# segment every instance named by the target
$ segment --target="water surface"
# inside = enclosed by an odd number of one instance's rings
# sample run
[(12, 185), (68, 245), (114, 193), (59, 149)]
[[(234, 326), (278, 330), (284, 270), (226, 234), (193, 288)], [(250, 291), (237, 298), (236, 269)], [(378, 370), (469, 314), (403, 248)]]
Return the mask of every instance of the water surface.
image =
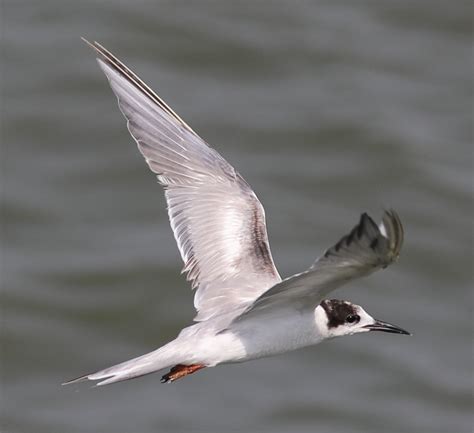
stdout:
[[(207, 432), (241, 431), (260, 432), (467, 432), (472, 430), (472, 227), (471, 32), (468, 2), (415, 1), (305, 2), (67, 2), (51, 0), (40, 2), (4, 1), (2, 179), (4, 185), (2, 271), (2, 431), (46, 433)], [(162, 193), (131, 140), (106, 81), (80, 36), (100, 41), (140, 74), (179, 114), (243, 174), (265, 206), (273, 256), (283, 276), (299, 272), (350, 229), (364, 210), (378, 217), (384, 207), (395, 207), (405, 224), (406, 240), (400, 261), (391, 268), (339, 290), (334, 296), (360, 303), (375, 316), (411, 330), (415, 336), (363, 335), (339, 340), (275, 358), (205, 370), (172, 386), (161, 385), (156, 375), (99, 389), (59, 386), (62, 381), (150, 351), (175, 336), (193, 318), (192, 295), (180, 271), (181, 263), (168, 223)]]

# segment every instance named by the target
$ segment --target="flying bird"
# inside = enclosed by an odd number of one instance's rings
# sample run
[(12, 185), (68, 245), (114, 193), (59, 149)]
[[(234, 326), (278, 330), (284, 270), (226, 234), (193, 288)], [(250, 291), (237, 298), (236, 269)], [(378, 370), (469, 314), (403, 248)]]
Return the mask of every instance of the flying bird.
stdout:
[(108, 80), (130, 132), (146, 162), (164, 189), (171, 227), (184, 263), (183, 269), (195, 292), (194, 303), (197, 313), (191, 326), (184, 328), (174, 340), (149, 353), (102, 370), (71, 380), (67, 384), (83, 381), (97, 381), (99, 386), (134, 378), (165, 369), (170, 371), (162, 376), (162, 382), (172, 382), (204, 368), (226, 363), (235, 363), (275, 355), (318, 343), (330, 338), (372, 331), (411, 335), (402, 328), (373, 318), (362, 307), (349, 302), (326, 298), (331, 291), (352, 280), (386, 267), (398, 258), (403, 242), (403, 227), (395, 210), (385, 211), (381, 223), (377, 225), (365, 212), (358, 223), (349, 233), (328, 249), (305, 271), (285, 279), (281, 278), (273, 261), (267, 235), (264, 209), (251, 187), (233, 167), (201, 138), (146, 84), (113, 54), (96, 42), (92, 43), (85, 40), (98, 54), (98, 63)]

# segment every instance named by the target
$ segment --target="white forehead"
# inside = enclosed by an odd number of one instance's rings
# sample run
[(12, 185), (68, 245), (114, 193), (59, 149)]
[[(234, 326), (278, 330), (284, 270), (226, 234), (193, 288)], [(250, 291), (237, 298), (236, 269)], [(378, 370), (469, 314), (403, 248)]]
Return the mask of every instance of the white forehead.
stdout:
[(360, 324), (371, 323), (374, 321), (373, 317), (366, 312), (362, 307), (358, 305), (354, 305), (357, 311), (357, 313), (360, 317)]

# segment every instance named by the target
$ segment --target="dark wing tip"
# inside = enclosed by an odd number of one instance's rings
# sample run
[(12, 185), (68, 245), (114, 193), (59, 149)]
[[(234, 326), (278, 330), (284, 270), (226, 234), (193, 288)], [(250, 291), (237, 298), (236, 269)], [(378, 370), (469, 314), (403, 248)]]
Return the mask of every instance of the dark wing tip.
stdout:
[(372, 218), (366, 213), (361, 214), (359, 225), (354, 229), (357, 230), (359, 240), (365, 233), (366, 236), (371, 237), (377, 236), (379, 233), (379, 228)]
[(84, 37), (82, 36), (81, 35), (81, 40), (91, 47), (94, 48), (95, 48), (93, 44), (94, 43), (92, 43)]
[[(194, 135), (198, 136), (194, 130), (175, 112), (171, 108), (167, 103), (130, 69), (111, 52), (102, 45), (95, 41), (91, 42), (83, 37), (80, 38), (99, 55), (97, 61), (104, 63), (127, 80), (131, 85), (135, 87), (149, 98), (165, 112), (179, 123), (184, 128)], [(104, 71), (110, 80), (110, 76)]]
[(404, 234), (403, 226), (399, 217), (395, 210), (389, 209), (390, 210), (385, 210), (380, 225), (377, 225), (371, 217), (366, 213), (362, 213), (359, 225), (353, 230), (357, 230), (359, 240), (364, 235), (370, 242), (369, 246), (374, 250), (379, 246), (382, 247), (380, 240), (386, 240), (382, 242), (385, 246), (388, 261), (391, 261), (397, 259), (403, 244)]
[(397, 213), (393, 210), (389, 210), (384, 213), (381, 224), (377, 225), (371, 217), (366, 213), (362, 213), (358, 224), (352, 229), (350, 233), (342, 238), (332, 247), (325, 252), (324, 257), (345, 254), (351, 255), (357, 250), (362, 254), (376, 254), (381, 265), (385, 267), (398, 258), (403, 242), (403, 227)]
[(94, 41), (91, 42), (84, 37), (81, 37), (81, 40), (87, 45), (91, 48), (97, 53), (106, 58), (107, 56), (112, 54), (101, 45), (98, 42)]

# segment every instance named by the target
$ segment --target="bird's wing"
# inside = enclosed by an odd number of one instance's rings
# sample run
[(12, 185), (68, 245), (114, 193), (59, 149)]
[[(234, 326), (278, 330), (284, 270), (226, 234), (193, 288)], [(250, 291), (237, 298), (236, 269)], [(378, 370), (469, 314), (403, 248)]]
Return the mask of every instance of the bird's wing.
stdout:
[(119, 60), (98, 43), (89, 44), (100, 56), (98, 62), (118, 100), (119, 107), (127, 121), (129, 132), (135, 140), (150, 169), (157, 175), (160, 184), (164, 186), (170, 222), (184, 265), (183, 269), (196, 291), (194, 303), (198, 313), (195, 320), (201, 321), (251, 302), (266, 290), (281, 280), (272, 258), (267, 237), (264, 209), (252, 189), (236, 171), (218, 152), (211, 148), (148, 86)]
[(379, 227), (366, 213), (362, 214), (359, 223), (351, 231), (338, 242), (330, 248), (306, 271), (288, 278), (277, 284), (265, 292), (238, 317), (233, 320), (241, 320), (265, 312), (270, 312), (280, 308), (290, 308), (303, 309), (308, 307), (313, 308), (323, 300), (328, 293), (351, 280), (367, 275), (379, 269), (386, 267), (398, 258), (402, 246), (404, 233), (401, 222), (395, 211), (391, 210), (385, 212), (381, 223)]

